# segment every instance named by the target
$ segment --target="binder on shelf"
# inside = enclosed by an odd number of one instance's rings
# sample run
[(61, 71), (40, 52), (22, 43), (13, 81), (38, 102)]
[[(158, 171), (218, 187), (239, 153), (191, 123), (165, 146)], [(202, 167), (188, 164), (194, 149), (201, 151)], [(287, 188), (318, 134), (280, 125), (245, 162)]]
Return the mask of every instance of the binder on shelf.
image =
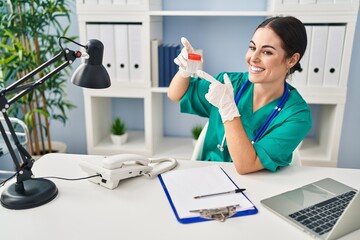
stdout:
[(338, 86), (339, 82), (341, 65), (343, 46), (345, 34), (345, 26), (329, 26), (328, 40), (327, 44), (326, 57), (325, 65), (324, 82), (324, 86), (329, 86), (334, 87)]
[(159, 78), (159, 87), (165, 87), (165, 78), (164, 61), (164, 44), (160, 44), (158, 48), (158, 60)]
[(156, 39), (152, 39), (154, 40), (151, 40), (151, 71), (152, 87), (159, 87), (159, 54), (158, 49), (161, 43), (161, 40)]
[(307, 25), (305, 27), (307, 35), (307, 39), (308, 45), (306, 50), (300, 62), (301, 66), (301, 70), (299, 71), (294, 72), (292, 77), (292, 82), (297, 86), (306, 86), (307, 84), (308, 75), (309, 67), (309, 54), (311, 46), (310, 46), (312, 30), (312, 26)]
[(174, 60), (178, 55), (180, 52), (180, 45), (178, 44), (173, 44), (171, 45), (170, 54), (170, 61), (169, 59), (170, 67), (170, 76), (169, 85), (171, 80), (174, 77), (178, 70), (178, 66), (175, 64)]
[(99, 24), (100, 26), (100, 35), (99, 40), (103, 43), (104, 47), (103, 63), (109, 74), (111, 81), (115, 81), (116, 79), (115, 66), (115, 55), (114, 46), (115, 48), (114, 41), (114, 26), (111, 24)]
[(114, 69), (115, 56), (113, 52), (114, 51), (113, 38), (113, 29), (112, 25), (98, 24), (87, 24), (86, 26), (86, 30), (87, 38), (90, 39), (99, 39), (104, 45), (104, 49), (103, 64), (107, 70), (109, 74), (111, 81), (115, 81), (115, 67)]
[(115, 68), (116, 80), (120, 82), (128, 82), (130, 79), (129, 57), (128, 46), (129, 46), (128, 37), (128, 25), (126, 24), (115, 24), (114, 26), (115, 42), (115, 53), (116, 57), (115, 64)]
[(86, 29), (87, 39), (99, 39), (100, 37), (100, 25), (98, 24), (91, 24), (87, 23), (86, 25)]
[[(227, 193), (229, 191), (233, 192), (239, 188), (220, 166), (216, 165), (211, 166), (171, 171), (162, 174), (158, 177), (164, 191), (177, 220), (181, 223), (185, 224), (213, 220), (225, 221), (228, 217), (235, 217), (256, 214), (258, 211), (254, 204), (247, 198), (243, 191), (237, 191), (240, 193)], [(213, 196), (203, 197), (195, 197), (200, 195), (204, 196), (209, 194)], [(226, 193), (226, 194), (218, 194), (220, 193)]]
[(144, 81), (143, 71), (144, 71), (143, 63), (142, 58), (142, 25), (140, 24), (129, 24), (128, 27), (128, 36), (129, 40), (128, 44), (129, 48), (130, 80), (132, 82), (140, 82)]
[(170, 69), (170, 57), (171, 45), (169, 44), (165, 44), (164, 47), (164, 87), (168, 87), (171, 80)]
[(325, 62), (326, 50), (326, 46), (328, 31), (328, 26), (324, 26), (320, 25), (321, 26), (313, 26), (310, 46), (309, 67), (308, 82), (308, 86), (322, 86), (323, 82), (324, 74)]

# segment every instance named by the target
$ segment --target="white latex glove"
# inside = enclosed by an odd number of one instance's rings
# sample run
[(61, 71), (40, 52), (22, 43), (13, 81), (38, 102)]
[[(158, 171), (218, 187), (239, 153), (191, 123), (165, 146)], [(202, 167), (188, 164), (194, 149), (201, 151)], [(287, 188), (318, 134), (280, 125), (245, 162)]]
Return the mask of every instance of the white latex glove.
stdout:
[(189, 72), (187, 71), (188, 59), (188, 54), (190, 53), (194, 53), (194, 50), (189, 41), (184, 37), (181, 38), (181, 43), (183, 44), (183, 48), (178, 56), (174, 59), (174, 63), (178, 65), (179, 67), (179, 72), (181, 76), (185, 78), (189, 77), (194, 74), (196, 73), (194, 72)]
[(209, 103), (218, 108), (223, 122), (230, 121), (236, 117), (240, 117), (240, 115), (234, 99), (234, 95), (233, 88), (232, 84), (227, 74), (224, 74), (224, 84), (218, 81), (210, 75), (203, 71), (199, 70), (197, 72), (198, 76), (210, 82), (211, 83), (207, 94), (205, 94), (205, 97)]

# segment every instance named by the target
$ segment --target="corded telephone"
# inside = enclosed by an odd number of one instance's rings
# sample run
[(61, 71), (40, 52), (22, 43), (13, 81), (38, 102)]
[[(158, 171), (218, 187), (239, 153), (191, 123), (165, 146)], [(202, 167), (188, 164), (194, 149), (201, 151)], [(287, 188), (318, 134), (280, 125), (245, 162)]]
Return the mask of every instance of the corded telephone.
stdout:
[(90, 181), (110, 189), (113, 189), (117, 187), (120, 181), (120, 180), (143, 175), (147, 177), (152, 178), (162, 173), (170, 170), (175, 167), (177, 163), (176, 159), (172, 158), (147, 158), (144, 156), (136, 154), (116, 154), (118, 155), (106, 156), (94, 156), (80, 162), (80, 167), (90, 176), (100, 174), (101, 176), (94, 177), (89, 179)]

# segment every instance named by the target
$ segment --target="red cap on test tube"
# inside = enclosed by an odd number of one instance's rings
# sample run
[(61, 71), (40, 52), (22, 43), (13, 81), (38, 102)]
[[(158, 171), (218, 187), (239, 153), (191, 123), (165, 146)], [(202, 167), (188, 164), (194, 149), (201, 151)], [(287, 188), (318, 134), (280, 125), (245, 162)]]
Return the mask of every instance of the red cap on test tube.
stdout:
[(197, 61), (201, 61), (201, 55), (193, 53), (189, 53), (188, 55), (188, 59), (191, 60)]

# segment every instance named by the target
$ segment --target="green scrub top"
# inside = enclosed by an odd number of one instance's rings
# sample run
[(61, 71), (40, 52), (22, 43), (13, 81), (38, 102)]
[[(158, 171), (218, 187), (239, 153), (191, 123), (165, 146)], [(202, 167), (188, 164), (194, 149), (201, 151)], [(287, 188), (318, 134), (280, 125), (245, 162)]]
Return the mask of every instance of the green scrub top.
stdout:
[[(258, 156), (264, 168), (271, 171), (275, 171), (282, 167), (290, 164), (292, 159), (292, 152), (305, 137), (311, 128), (312, 122), (310, 108), (295, 88), (289, 85), (290, 94), (283, 108), (278, 115), (270, 124), (260, 139), (253, 145)], [(221, 117), (217, 108), (211, 104), (205, 99), (205, 95), (208, 91), (210, 83), (200, 78), (191, 78), (189, 87), (187, 91), (180, 101), (180, 111), (184, 113), (196, 114), (200, 116), (209, 118), (209, 123), (201, 155), (201, 160), (208, 161), (233, 162), (228, 150), (226, 140), (224, 146), (224, 151), (222, 152), (217, 148), (217, 144), (221, 144), (224, 134), (224, 128)], [(273, 101), (267, 104), (253, 113), (253, 92), (254, 84), (250, 82), (243, 92), (238, 105), (241, 121), (249, 139), (252, 140), (264, 122), (271, 113), (279, 101), (280, 98)], [(234, 97), (248, 78), (248, 73), (235, 72), (237, 73), (227, 73), (234, 88)], [(214, 77), (219, 81), (223, 83), (224, 72)]]

